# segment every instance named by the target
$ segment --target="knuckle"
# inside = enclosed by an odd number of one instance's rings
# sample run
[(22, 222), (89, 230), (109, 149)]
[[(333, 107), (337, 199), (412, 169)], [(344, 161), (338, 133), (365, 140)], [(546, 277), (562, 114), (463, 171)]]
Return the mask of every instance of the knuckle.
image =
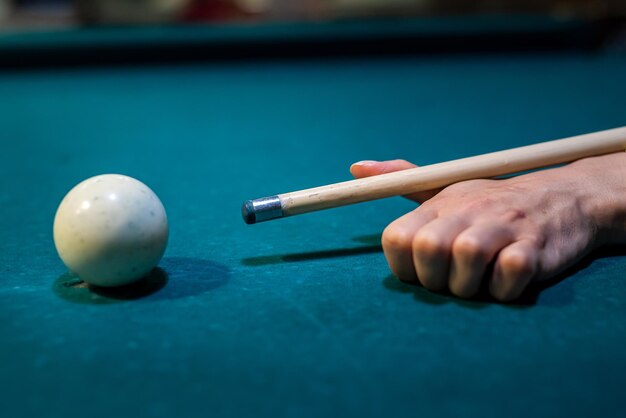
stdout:
[(459, 237), (454, 241), (452, 251), (453, 255), (463, 260), (474, 261), (488, 261), (486, 250), (480, 241), (472, 237)]
[(446, 255), (448, 249), (440, 237), (435, 234), (428, 232), (418, 232), (414, 237), (412, 245), (414, 253), (420, 256), (430, 258), (434, 258)]
[(381, 241), (383, 248), (387, 251), (395, 252), (398, 251), (409, 251), (411, 248), (413, 237), (411, 233), (400, 227), (391, 224), (384, 230), (382, 236)]
[(527, 253), (516, 251), (514, 252), (508, 252), (502, 255), (501, 262), (501, 267), (506, 276), (516, 278), (522, 278), (532, 276), (535, 272), (535, 267), (531, 256)]
[(514, 209), (510, 209), (506, 210), (502, 217), (504, 222), (510, 223), (521, 220), (526, 219), (528, 215), (525, 210), (513, 208)]

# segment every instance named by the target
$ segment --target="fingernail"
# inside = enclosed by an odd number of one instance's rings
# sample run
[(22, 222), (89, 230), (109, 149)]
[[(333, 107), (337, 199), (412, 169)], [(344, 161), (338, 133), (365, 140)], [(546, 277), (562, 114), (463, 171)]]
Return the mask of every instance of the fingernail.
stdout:
[(371, 160), (362, 160), (351, 165), (354, 166), (365, 166), (372, 165), (377, 163), (377, 161)]

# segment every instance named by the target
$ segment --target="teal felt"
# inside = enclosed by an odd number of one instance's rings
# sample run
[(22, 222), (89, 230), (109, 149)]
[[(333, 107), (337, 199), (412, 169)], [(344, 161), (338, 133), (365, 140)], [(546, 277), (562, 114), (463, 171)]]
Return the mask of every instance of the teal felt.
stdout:
[[(251, 62), (8, 72), (0, 74), (0, 325), (0, 415), (4, 417), (297, 417), (344, 416), (434, 417), (621, 416), (626, 368), (626, 258), (623, 251), (604, 252), (582, 263), (557, 283), (533, 290), (519, 305), (500, 305), (488, 300), (465, 301), (398, 282), (389, 272), (378, 239), (386, 224), (414, 206), (396, 198), (249, 226), (244, 224), (238, 208), (243, 200), (349, 179), (348, 166), (359, 159), (405, 158), (424, 164), (624, 125), (626, 57), (600, 53), (527, 54)], [(93, 291), (76, 284), (56, 255), (51, 236), (54, 213), (63, 195), (84, 177), (111, 172), (131, 175), (150, 185), (161, 198), (169, 215), (172, 235), (160, 270), (137, 289), (115, 292)]]

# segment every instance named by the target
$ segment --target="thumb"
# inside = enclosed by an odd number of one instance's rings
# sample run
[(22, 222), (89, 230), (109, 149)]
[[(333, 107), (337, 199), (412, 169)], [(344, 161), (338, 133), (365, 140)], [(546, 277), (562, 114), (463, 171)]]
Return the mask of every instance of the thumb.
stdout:
[[(367, 160), (357, 162), (351, 165), (350, 170), (351, 174), (356, 178), (362, 178), (399, 171), (417, 167), (416, 165), (405, 160), (399, 159), (394, 160), (382, 161), (375, 161)], [(433, 197), (439, 190), (434, 191), (426, 191), (409, 194), (404, 196), (409, 199), (421, 203)]]
[(354, 163), (350, 168), (351, 174), (356, 178), (361, 178), (393, 172), (413, 168), (417, 166), (405, 160), (373, 161), (366, 160)]

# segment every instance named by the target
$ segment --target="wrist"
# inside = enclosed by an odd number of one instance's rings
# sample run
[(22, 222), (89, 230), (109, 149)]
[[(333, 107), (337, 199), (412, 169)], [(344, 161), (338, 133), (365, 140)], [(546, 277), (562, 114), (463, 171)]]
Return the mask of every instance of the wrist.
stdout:
[(580, 178), (580, 182), (577, 186), (577, 191), (581, 204), (581, 208), (589, 219), (594, 223), (597, 233), (598, 245), (609, 244), (619, 244), (626, 243), (626, 152), (584, 159), (571, 164), (567, 167), (571, 172), (572, 178)]

